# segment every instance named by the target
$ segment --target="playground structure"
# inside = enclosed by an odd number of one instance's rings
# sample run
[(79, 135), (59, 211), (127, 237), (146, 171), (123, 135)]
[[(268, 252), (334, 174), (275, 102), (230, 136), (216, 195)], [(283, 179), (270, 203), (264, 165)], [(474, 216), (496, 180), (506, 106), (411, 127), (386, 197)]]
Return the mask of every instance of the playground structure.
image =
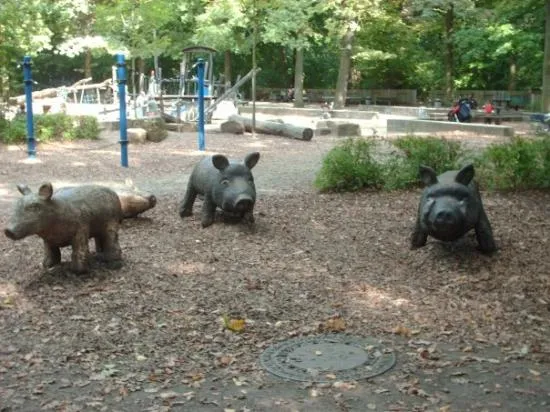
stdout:
[[(222, 101), (233, 101), (235, 108), (239, 99), (238, 89), (253, 76), (255, 70), (252, 70), (243, 77), (239, 76), (236, 83), (231, 87), (227, 88), (225, 82), (214, 78), (214, 56), (217, 50), (206, 46), (191, 46), (183, 49), (182, 62), (181, 60), (179, 77), (175, 79), (162, 79), (162, 69), (157, 69), (158, 73), (152, 72), (148, 79), (142, 74), (139, 83), (139, 95), (135, 100), (135, 104), (139, 104), (143, 107), (147, 106), (145, 112), (152, 114), (157, 111), (167, 120), (173, 122), (194, 122), (198, 120), (198, 101), (199, 91), (203, 93), (205, 106), (205, 122), (210, 123), (214, 111)], [(198, 74), (196, 68), (198, 59), (204, 60), (204, 83), (200, 91)], [(150, 110), (152, 105), (155, 110)], [(261, 69), (255, 69), (257, 73)]]

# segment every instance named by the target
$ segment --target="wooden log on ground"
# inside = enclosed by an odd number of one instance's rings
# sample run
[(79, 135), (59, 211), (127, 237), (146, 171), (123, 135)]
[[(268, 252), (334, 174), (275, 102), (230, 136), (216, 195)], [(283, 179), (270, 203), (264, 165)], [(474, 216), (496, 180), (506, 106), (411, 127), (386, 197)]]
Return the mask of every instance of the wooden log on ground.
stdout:
[[(313, 136), (313, 130), (310, 128), (297, 126), (289, 124), (270, 121), (262, 121), (256, 120), (255, 131), (259, 133), (283, 136), (301, 140), (310, 141)], [(231, 115), (228, 120), (233, 121), (240, 122), (244, 125), (247, 132), (252, 132), (252, 119), (237, 115)]]

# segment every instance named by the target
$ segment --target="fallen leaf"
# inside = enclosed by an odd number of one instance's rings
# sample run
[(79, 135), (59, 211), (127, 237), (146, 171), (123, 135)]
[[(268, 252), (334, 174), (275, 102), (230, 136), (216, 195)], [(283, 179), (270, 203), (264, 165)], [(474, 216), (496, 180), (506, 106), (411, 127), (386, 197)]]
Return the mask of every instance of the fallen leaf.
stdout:
[(338, 381), (336, 382), (334, 382), (332, 386), (335, 388), (339, 389), (346, 390), (354, 389), (356, 386), (356, 384), (352, 382), (348, 382)]
[(225, 356), (221, 356), (217, 359), (218, 363), (217, 361), (219, 367), (226, 367), (230, 365), (234, 362), (234, 358), (232, 356), (228, 356), (224, 355)]
[(322, 332), (341, 332), (346, 330), (346, 322), (342, 317), (338, 316), (339, 317), (335, 317), (328, 319), (319, 325), (319, 330)]
[(180, 395), (179, 393), (172, 391), (167, 391), (169, 392), (164, 392), (159, 395), (161, 399), (166, 400), (175, 398)]
[(409, 328), (402, 326), (398, 326), (393, 329), (393, 333), (399, 335), (409, 337), (411, 336), (411, 331)]
[(245, 329), (246, 325), (246, 321), (243, 319), (234, 319), (230, 318), (226, 315), (223, 316), (223, 321), (225, 328), (233, 332), (240, 333)]
[(6, 306), (10, 306), (13, 305), (14, 301), (13, 297), (9, 296), (8, 296), (3, 300), (2, 304)]
[(235, 385), (240, 387), (241, 386), (246, 385), (248, 384), (245, 379), (246, 378), (240, 377), (236, 378), (233, 378), (233, 383), (234, 381)]

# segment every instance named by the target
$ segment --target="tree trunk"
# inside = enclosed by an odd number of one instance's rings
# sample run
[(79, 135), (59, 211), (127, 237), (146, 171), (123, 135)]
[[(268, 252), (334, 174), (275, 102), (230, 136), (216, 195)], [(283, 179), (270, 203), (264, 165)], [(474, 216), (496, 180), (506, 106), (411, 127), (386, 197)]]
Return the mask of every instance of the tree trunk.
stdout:
[(230, 88), (232, 83), (231, 78), (232, 80), (231, 59), (231, 51), (227, 49), (224, 53), (224, 91), (226, 91)]
[(451, 3), (445, 14), (444, 19), (445, 32), (444, 33), (444, 42), (445, 46), (444, 57), (445, 81), (445, 95), (448, 102), (453, 101), (453, 93), (454, 89), (453, 85), (454, 79), (453, 71), (454, 59), (454, 46), (453, 42), (454, 20), (454, 5)]
[(303, 91), (304, 75), (304, 49), (300, 47), (296, 49), (295, 69), (294, 88), (294, 106), (299, 108), (304, 107)]
[(92, 77), (92, 70), (91, 66), (92, 58), (91, 49), (86, 47), (85, 52), (84, 71), (84, 78), (88, 78)]
[[(311, 128), (307, 128), (271, 121), (263, 121), (255, 120), (255, 131), (260, 133), (267, 134), (276, 135), (293, 138), (295, 139), (308, 141), (312, 139), (313, 135), (313, 131)], [(248, 133), (252, 131), (252, 120), (248, 118), (237, 115), (231, 115), (228, 120), (242, 123)]]
[(341, 40), (341, 49), (339, 69), (334, 99), (334, 109), (344, 109), (347, 93), (347, 88), (351, 64), (352, 48), (353, 42), (355, 35), (355, 31), (350, 28), (349, 27), (346, 33)]
[(542, 104), (542, 111), (546, 113), (550, 112), (550, 0), (546, 0), (545, 5), (545, 41), (544, 52), (543, 75)]
[(515, 91), (516, 87), (517, 69), (516, 60), (515, 56), (511, 56), (510, 58), (509, 69), (509, 80), (508, 89), (510, 93), (514, 91)]
[(146, 73), (145, 72), (145, 61), (143, 58), (139, 57), (138, 59), (137, 57), (137, 66), (138, 74)]

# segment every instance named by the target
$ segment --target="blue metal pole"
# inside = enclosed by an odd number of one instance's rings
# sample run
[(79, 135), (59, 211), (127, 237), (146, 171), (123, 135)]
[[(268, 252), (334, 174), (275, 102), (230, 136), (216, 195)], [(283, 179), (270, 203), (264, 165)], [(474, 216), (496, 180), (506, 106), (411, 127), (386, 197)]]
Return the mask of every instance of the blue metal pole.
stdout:
[(120, 131), (120, 138), (119, 142), (121, 146), (121, 167), (128, 167), (128, 148), (127, 125), (126, 92), (126, 74), (125, 59), (123, 54), (116, 54), (117, 66), (118, 94), (119, 95), (120, 119), (119, 123)]
[(205, 63), (203, 58), (199, 58), (197, 62), (198, 86), (198, 145), (200, 151), (204, 151), (205, 147), (204, 112), (204, 81)]
[(31, 61), (31, 56), (25, 56), (23, 61), (24, 81), (26, 100), (26, 117), (27, 135), (28, 151), (28, 155), (30, 159), (34, 159), (36, 154), (34, 134), (33, 119), (32, 92), (32, 84)]

